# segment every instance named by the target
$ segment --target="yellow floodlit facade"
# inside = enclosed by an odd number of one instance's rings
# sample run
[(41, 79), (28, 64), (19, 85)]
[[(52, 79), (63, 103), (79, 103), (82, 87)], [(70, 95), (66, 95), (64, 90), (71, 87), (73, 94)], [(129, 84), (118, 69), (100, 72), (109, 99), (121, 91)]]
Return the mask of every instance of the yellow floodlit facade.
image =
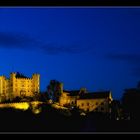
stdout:
[(113, 100), (111, 91), (106, 92), (108, 93), (104, 92), (102, 93), (98, 92), (100, 93), (95, 93), (94, 95), (94, 92), (92, 97), (92, 93), (86, 93), (83, 95), (83, 99), (78, 93), (77, 96), (71, 96), (70, 93), (66, 92), (63, 92), (61, 96), (60, 95), (60, 99), (59, 102), (60, 106), (64, 106), (68, 104), (70, 105), (74, 105), (78, 107), (79, 109), (90, 112), (92, 111), (99, 112), (110, 112), (110, 105), (112, 101)]
[(77, 101), (77, 106), (80, 110), (81, 109), (85, 111), (87, 111), (91, 112), (89, 111), (100, 112), (105, 112), (103, 113), (108, 112), (110, 112), (110, 103), (111, 103), (113, 99), (112, 97), (111, 90), (108, 94), (108, 96), (104, 97), (100, 97), (100, 93), (97, 94), (99, 95), (94, 98), (94, 95), (93, 98), (88, 98), (90, 99), (86, 98), (81, 98), (80, 100), (80, 97)]
[(11, 72), (10, 77), (8, 80), (5, 76), (0, 76), (0, 101), (2, 101), (6, 99), (12, 99), (18, 96), (19, 97), (25, 96), (29, 96), (31, 97), (35, 95), (35, 94), (40, 92), (40, 75), (38, 74), (33, 74), (31, 78), (21, 77), (17, 77), (17, 73), (12, 73)]
[(86, 88), (81, 88), (80, 90), (68, 91), (62, 91), (62, 93), (59, 100), (60, 105), (63, 106), (67, 104), (72, 105), (76, 105), (77, 99), (79, 99), (79, 95), (83, 93), (87, 93), (87, 92)]
[(70, 94), (67, 92), (62, 92), (61, 97), (60, 95), (59, 102), (60, 106), (63, 106), (70, 103), (71, 101), (70, 97), (68, 95)]
[(70, 104), (68, 105), (76, 105), (77, 99), (79, 98), (78, 94), (77, 96), (70, 96), (70, 93), (66, 92), (63, 92), (61, 96), (60, 95), (59, 103), (62, 107), (63, 106)]
[(9, 83), (9, 79), (5, 79), (7, 78), (4, 76), (0, 76), (0, 102), (3, 101), (9, 97), (9, 94), (6, 93), (9, 93), (9, 89), (10, 85)]

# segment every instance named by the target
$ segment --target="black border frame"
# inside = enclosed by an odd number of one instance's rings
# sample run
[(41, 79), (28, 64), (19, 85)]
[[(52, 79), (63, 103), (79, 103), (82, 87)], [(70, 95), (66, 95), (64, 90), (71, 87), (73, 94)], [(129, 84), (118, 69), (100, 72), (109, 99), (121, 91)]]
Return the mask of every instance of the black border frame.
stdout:
[(138, 0), (130, 0), (132, 1), (128, 0), (1, 0), (0, 2), (0, 6), (140, 6), (140, 1)]

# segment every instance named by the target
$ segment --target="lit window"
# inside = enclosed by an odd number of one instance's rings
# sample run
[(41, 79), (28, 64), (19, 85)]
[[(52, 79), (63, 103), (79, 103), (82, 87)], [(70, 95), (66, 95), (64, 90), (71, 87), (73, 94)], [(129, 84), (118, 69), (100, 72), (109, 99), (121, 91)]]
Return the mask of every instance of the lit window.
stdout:
[(104, 102), (102, 102), (101, 105), (104, 105)]

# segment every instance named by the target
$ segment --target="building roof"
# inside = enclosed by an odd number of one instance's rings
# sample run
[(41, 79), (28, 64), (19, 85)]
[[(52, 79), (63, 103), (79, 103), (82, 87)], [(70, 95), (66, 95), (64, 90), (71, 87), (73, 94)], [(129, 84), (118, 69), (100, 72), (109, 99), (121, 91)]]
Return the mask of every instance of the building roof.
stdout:
[(18, 72), (16, 74), (16, 78), (29, 78), (27, 77), (22, 74)]
[(80, 91), (81, 90), (73, 90), (69, 91), (65, 90), (63, 91), (69, 93), (68, 97), (69, 96), (78, 96)]
[(103, 92), (98, 92), (86, 93), (82, 95), (81, 94), (79, 99), (100, 99), (98, 98), (102, 99), (100, 98), (106, 98), (110, 96), (110, 91), (101, 91)]

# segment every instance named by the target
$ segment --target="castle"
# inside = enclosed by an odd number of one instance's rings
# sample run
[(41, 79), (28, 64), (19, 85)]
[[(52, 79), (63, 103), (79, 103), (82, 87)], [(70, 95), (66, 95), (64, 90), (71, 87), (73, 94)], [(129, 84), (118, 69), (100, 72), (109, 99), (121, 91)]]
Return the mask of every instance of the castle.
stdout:
[[(90, 93), (85, 89), (87, 88), (82, 88), (79, 90), (75, 90), (69, 91), (63, 90), (63, 83), (59, 82), (55, 80), (51, 80), (49, 85), (47, 88), (47, 92), (49, 96), (49, 98), (55, 102), (59, 103), (60, 106), (71, 107), (75, 106), (82, 110), (90, 112), (90, 111), (101, 112), (110, 112), (110, 105), (112, 101), (113, 100), (111, 91), (94, 92)], [(10, 74), (10, 78), (6, 78), (5, 76), (0, 76), (0, 102), (2, 102), (8, 100), (12, 100), (16, 98), (16, 97), (20, 97), (22, 99), (27, 99), (23, 97), (36, 97), (40, 91), (40, 75), (38, 74), (33, 74), (31, 78), (29, 78), (17, 72), (14, 72)]]
[(2, 101), (10, 99), (11, 100), (16, 97), (33, 97), (35, 94), (40, 92), (40, 75), (38, 74), (33, 74), (31, 78), (29, 78), (17, 72), (14, 72), (10, 74), (10, 78), (6, 78), (5, 76), (0, 76), (0, 102), (2, 102)]
[(90, 112), (92, 111), (97, 112), (110, 112), (110, 105), (113, 100), (111, 91), (107, 91), (93, 92), (90, 93), (85, 90), (81, 89), (80, 90), (70, 91), (66, 91), (62, 92), (61, 97), (60, 95), (59, 102), (60, 106), (75, 106), (82, 110)]

